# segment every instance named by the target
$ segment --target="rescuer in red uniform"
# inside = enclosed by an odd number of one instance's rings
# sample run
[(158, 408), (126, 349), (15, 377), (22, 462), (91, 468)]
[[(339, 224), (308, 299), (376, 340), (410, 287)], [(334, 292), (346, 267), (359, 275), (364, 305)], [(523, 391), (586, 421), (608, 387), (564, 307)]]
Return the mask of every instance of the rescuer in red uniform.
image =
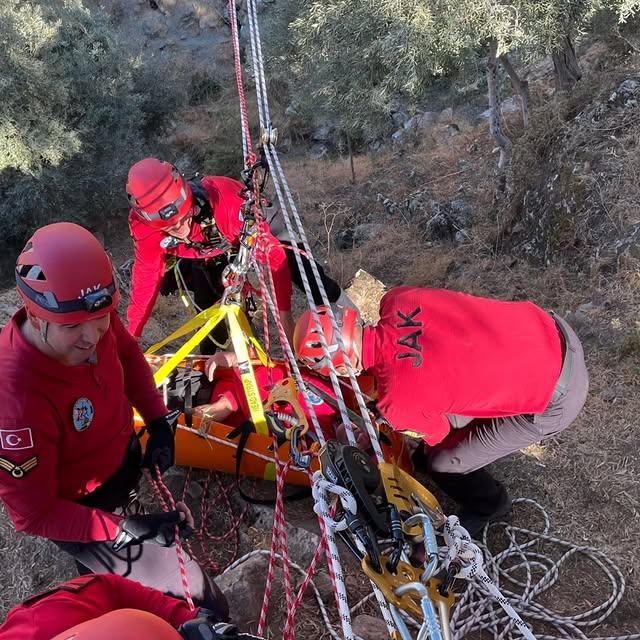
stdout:
[[(174, 273), (165, 272), (169, 255), (178, 259), (179, 275), (193, 292), (195, 304), (201, 309), (207, 308), (219, 300), (224, 290), (221, 280), (223, 272), (229, 263), (228, 252), (238, 247), (243, 224), (241, 209), (245, 202), (242, 183), (227, 177), (208, 176), (186, 180), (172, 164), (152, 158), (146, 158), (131, 166), (126, 189), (131, 207), (129, 215), (130, 232), (135, 244), (135, 255), (132, 277), (131, 301), (127, 310), (128, 329), (134, 337), (140, 337), (159, 293), (170, 292), (176, 288)], [(259, 261), (268, 263), (272, 273), (280, 318), (288, 335), (292, 335), (294, 323), (291, 311), (292, 280), (301, 287), (302, 283), (296, 260), (291, 250), (284, 251), (291, 243), (279, 214), (275, 214), (275, 219), (266, 220), (272, 227), (263, 234), (266, 245), (256, 253)], [(330, 303), (337, 301), (342, 294), (340, 287), (318, 266)], [(220, 325), (212, 334), (218, 344), (226, 341), (226, 326)], [(301, 257), (310, 282), (315, 282), (308, 259)], [(202, 346), (203, 353), (214, 353), (215, 345), (207, 341)], [(323, 303), (315, 283), (312, 287), (317, 304)]]
[[(5, 378), (0, 388), (0, 496), (17, 530), (50, 539), (90, 571), (119, 573), (169, 593), (183, 594), (175, 549), (166, 548), (174, 543), (175, 524), (184, 532), (192, 518), (183, 504), (174, 512), (130, 515), (125, 512), (137, 487), (142, 467), (168, 469), (174, 462), (174, 428), (141, 350), (119, 320), (116, 309), (120, 297), (109, 258), (97, 239), (88, 230), (71, 223), (56, 223), (37, 230), (18, 257), (15, 272), (18, 291), (24, 303), (0, 333), (0, 364)], [(226, 600), (196, 562), (187, 558), (187, 568), (193, 595), (210, 609), (218, 608), (222, 619), (227, 615)], [(134, 406), (146, 422), (149, 439), (143, 458), (133, 427)]]
[(248, 640), (256, 637), (237, 633), (235, 629), (226, 623), (220, 623), (212, 612), (202, 608), (191, 610), (185, 602), (120, 576), (109, 574), (90, 574), (67, 581), (48, 591), (30, 598), (10, 611), (0, 629), (0, 640), (126, 640)]
[[(586, 400), (589, 382), (581, 343), (571, 327), (558, 315), (546, 312), (530, 302), (504, 302), (445, 290), (403, 287), (390, 290), (381, 301), (379, 323), (365, 328), (353, 309), (339, 309), (341, 334), (354, 369), (372, 374), (376, 382), (378, 409), (394, 428), (424, 439), (431, 475), (438, 485), (461, 505), (461, 522), (472, 534), (480, 530), (486, 522), (507, 512), (512, 504), (505, 489), (484, 467), (493, 461), (562, 431), (576, 419)], [(323, 353), (311, 311), (303, 313), (297, 325), (293, 342), (297, 357), (319, 374), (328, 375), (328, 363)], [(320, 309), (321, 323), (339, 375), (347, 373), (343, 356), (337, 345), (326, 309)]]

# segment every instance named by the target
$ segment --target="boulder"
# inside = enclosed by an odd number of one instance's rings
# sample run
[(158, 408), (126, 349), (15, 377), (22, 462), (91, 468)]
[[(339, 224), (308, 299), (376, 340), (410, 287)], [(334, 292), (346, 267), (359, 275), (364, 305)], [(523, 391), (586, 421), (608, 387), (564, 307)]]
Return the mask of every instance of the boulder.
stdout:
[[(216, 579), (216, 583), (225, 595), (229, 603), (231, 619), (241, 630), (248, 631), (255, 630), (258, 624), (263, 601), (266, 579), (268, 571), (268, 555), (257, 555), (250, 558), (236, 567), (228, 570)], [(274, 584), (281, 582), (282, 572), (278, 570), (274, 579)]]
[(385, 228), (385, 224), (369, 222), (361, 224), (355, 227), (353, 235), (353, 245), (358, 246), (376, 238)]
[[(463, 200), (454, 200), (449, 202), (445, 201), (431, 201), (428, 208), (429, 210), (428, 217), (425, 223), (425, 233), (426, 239), (434, 241), (447, 241), (460, 242), (465, 241), (469, 238), (466, 233), (460, 233), (471, 226), (473, 218), (473, 212), (471, 206)], [(417, 210), (417, 206), (415, 206), (413, 210)]]
[(405, 128), (397, 130), (393, 133), (391, 137), (394, 144), (401, 145), (407, 141), (409, 133)]
[(628, 78), (622, 82), (619, 86), (611, 95), (608, 100), (609, 107), (628, 108), (637, 106), (640, 98), (640, 79), (634, 78)]
[(333, 132), (333, 127), (328, 124), (323, 124), (315, 129), (311, 136), (313, 141), (324, 142), (329, 141)]
[(142, 32), (148, 39), (161, 39), (167, 36), (168, 30), (164, 16), (158, 12), (151, 12), (146, 14), (145, 14), (141, 20), (141, 26)]
[(453, 107), (448, 107), (440, 112), (437, 116), (437, 121), (440, 123), (450, 123), (453, 119)]
[[(300, 565), (306, 567), (312, 559), (320, 542), (320, 537), (317, 531), (317, 526), (315, 518), (305, 523), (305, 527), (293, 525), (289, 520), (286, 525), (287, 539), (287, 543), (290, 559)], [(254, 506), (253, 511), (256, 517), (254, 522), (254, 526), (271, 532), (273, 525), (273, 509), (269, 507), (258, 506)]]
[(396, 111), (391, 114), (392, 119), (394, 123), (397, 127), (404, 127), (406, 122), (410, 119), (409, 115), (403, 111)]
[(354, 618), (352, 623), (354, 634), (364, 640), (386, 640), (390, 637), (384, 620), (368, 615), (363, 614)]
[(313, 145), (308, 152), (310, 157), (315, 160), (318, 160), (326, 157), (329, 152), (328, 148), (325, 144), (319, 143)]
[[(502, 113), (514, 113), (520, 111), (520, 104), (518, 96), (512, 96), (502, 101), (501, 105), (501, 109)], [(489, 120), (491, 116), (491, 109), (489, 108), (484, 111), (477, 116), (482, 119)]]
[(427, 111), (427, 112), (418, 113), (404, 123), (404, 129), (423, 130), (433, 127), (437, 120), (438, 116), (436, 113)]

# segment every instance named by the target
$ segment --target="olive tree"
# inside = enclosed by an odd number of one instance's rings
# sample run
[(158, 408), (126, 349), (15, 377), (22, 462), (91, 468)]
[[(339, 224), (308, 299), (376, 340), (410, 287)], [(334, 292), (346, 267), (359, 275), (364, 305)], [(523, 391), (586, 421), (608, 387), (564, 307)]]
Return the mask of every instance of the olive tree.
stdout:
[(143, 65), (117, 39), (105, 15), (99, 11), (89, 11), (80, 0), (56, 0), (46, 3), (26, 0), (4, 0), (0, 5), (0, 82), (3, 98), (0, 105), (0, 246), (5, 249), (3, 256), (14, 255), (15, 249), (37, 225), (60, 219), (75, 220), (95, 227), (115, 212), (122, 214), (124, 180), (130, 163), (140, 157), (144, 147), (144, 135), (151, 120), (157, 124), (157, 110), (172, 96), (172, 90), (165, 89), (152, 96), (137, 89), (144, 70)]

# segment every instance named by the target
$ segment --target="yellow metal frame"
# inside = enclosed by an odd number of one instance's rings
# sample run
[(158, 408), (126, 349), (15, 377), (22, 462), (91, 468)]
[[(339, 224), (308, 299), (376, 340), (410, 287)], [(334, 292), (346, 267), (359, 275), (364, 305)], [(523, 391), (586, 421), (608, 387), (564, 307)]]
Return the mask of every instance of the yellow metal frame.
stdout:
[(145, 353), (154, 354), (168, 344), (196, 331), (154, 374), (156, 385), (161, 386), (164, 381), (178, 366), (209, 334), (217, 325), (224, 321), (228, 324), (232, 345), (238, 359), (238, 368), (249, 408), (252, 421), (258, 434), (270, 435), (265, 416), (249, 353), (249, 346), (253, 347), (259, 360), (263, 366), (272, 366), (271, 362), (252, 330), (246, 315), (238, 304), (215, 304), (195, 316), (163, 340), (151, 346)]

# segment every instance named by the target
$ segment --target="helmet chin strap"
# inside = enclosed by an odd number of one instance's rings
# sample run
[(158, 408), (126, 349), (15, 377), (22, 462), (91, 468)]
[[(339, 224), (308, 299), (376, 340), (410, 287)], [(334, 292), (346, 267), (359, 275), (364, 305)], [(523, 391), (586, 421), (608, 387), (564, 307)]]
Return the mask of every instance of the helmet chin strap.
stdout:
[(44, 344), (47, 344), (47, 337), (49, 324), (46, 320), (39, 319), (39, 334), (41, 339)]

